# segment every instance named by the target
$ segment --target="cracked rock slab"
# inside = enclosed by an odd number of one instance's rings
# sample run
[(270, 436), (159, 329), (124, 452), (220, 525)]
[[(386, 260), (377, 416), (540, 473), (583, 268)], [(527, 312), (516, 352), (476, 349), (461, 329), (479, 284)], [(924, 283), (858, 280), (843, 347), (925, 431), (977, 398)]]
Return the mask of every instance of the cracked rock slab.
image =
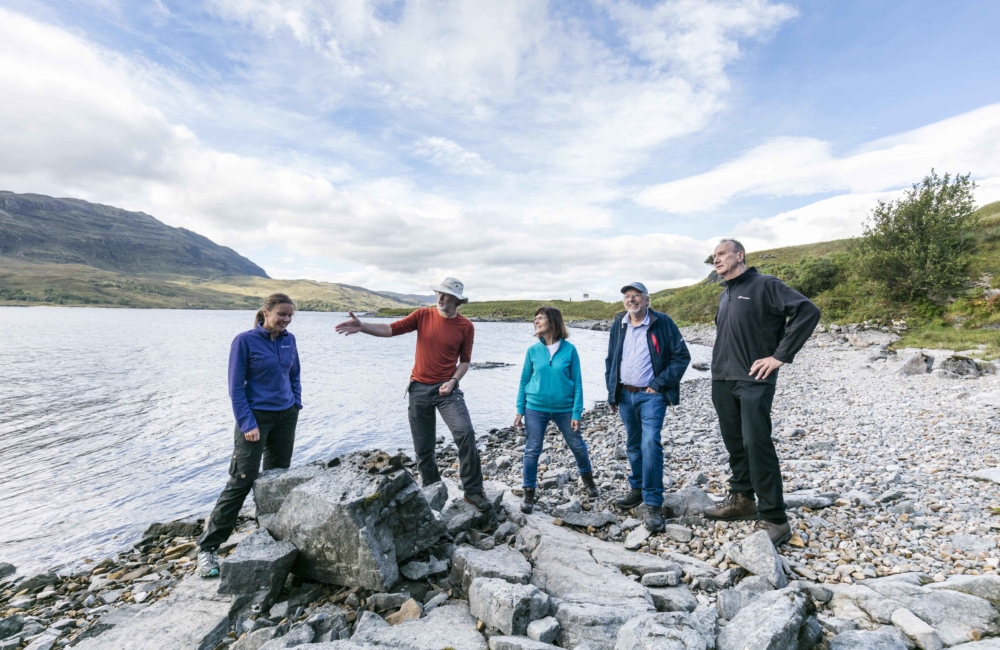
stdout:
[(437, 607), (420, 620), (408, 620), (394, 626), (368, 626), (356, 631), (350, 639), (355, 643), (380, 648), (390, 648), (402, 650), (441, 650), (446, 646), (458, 650), (487, 650), (486, 640), (477, 629), (477, 621), (471, 614), (467, 605), (457, 604)]

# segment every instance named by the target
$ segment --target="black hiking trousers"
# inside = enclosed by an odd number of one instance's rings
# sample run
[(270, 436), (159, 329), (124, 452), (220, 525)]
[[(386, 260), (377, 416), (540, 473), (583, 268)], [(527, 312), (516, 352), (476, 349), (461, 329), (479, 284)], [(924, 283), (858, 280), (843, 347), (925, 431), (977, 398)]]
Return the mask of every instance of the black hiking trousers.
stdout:
[(757, 497), (759, 518), (775, 523), (787, 523), (779, 461), (771, 436), (772, 432), (771, 411), (775, 388), (774, 384), (752, 381), (712, 380), (712, 398), (719, 420), (722, 437), (728, 453), (732, 476), (729, 482), (731, 491)]
[(299, 410), (295, 405), (282, 411), (271, 411), (253, 410), (260, 434), (259, 441), (249, 442), (237, 425), (234, 432), (234, 450), (230, 466), (230, 478), (222, 492), (198, 542), (201, 551), (214, 551), (229, 538), (236, 524), (239, 513), (259, 473), (262, 459), (264, 469), (289, 468), (294, 446), (295, 432)]

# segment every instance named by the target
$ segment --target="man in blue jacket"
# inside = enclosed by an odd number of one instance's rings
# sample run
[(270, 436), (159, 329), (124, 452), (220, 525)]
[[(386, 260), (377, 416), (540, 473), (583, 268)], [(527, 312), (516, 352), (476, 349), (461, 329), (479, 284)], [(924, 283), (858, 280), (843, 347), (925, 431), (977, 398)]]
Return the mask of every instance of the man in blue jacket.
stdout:
[(645, 286), (638, 281), (621, 288), (625, 311), (618, 314), (612, 322), (606, 366), (606, 379), (609, 406), (620, 414), (626, 430), (626, 449), (631, 468), (629, 479), (630, 491), (625, 497), (615, 500), (620, 508), (633, 508), (644, 503), (646, 507), (645, 527), (654, 533), (663, 530), (663, 456), (661, 432), (667, 405), (679, 405), (679, 385), (690, 361), (690, 354), (677, 326), (666, 314), (649, 309), (650, 298)]

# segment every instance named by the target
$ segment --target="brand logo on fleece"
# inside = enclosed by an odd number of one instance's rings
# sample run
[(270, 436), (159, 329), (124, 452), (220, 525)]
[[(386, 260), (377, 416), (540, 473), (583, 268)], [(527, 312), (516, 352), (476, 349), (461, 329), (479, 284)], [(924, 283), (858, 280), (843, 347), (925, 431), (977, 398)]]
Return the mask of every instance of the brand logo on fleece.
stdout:
[(745, 296), (738, 296), (738, 299), (750, 300), (750, 298)]

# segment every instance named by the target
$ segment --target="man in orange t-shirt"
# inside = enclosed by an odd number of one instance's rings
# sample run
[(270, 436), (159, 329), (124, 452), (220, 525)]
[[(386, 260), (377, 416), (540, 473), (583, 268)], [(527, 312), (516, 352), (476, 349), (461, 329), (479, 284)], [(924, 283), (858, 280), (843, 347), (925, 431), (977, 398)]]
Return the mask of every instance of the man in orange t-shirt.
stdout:
[(415, 361), (409, 384), (409, 420), (419, 472), (424, 486), (441, 481), (435, 457), (436, 429), (435, 411), (439, 412), (451, 432), (458, 447), (461, 476), (465, 499), (482, 512), (491, 508), (483, 493), (483, 481), (481, 463), (470, 416), (458, 383), (469, 368), (474, 338), (474, 327), (471, 321), (458, 313), (458, 307), (469, 300), (463, 297), (464, 285), (455, 278), (447, 278), (435, 289), (438, 306), (415, 310), (408, 316), (391, 324), (362, 322), (351, 313), (351, 319), (335, 326), (338, 333), (349, 335), (360, 332), (379, 337), (389, 337), (417, 331)]

